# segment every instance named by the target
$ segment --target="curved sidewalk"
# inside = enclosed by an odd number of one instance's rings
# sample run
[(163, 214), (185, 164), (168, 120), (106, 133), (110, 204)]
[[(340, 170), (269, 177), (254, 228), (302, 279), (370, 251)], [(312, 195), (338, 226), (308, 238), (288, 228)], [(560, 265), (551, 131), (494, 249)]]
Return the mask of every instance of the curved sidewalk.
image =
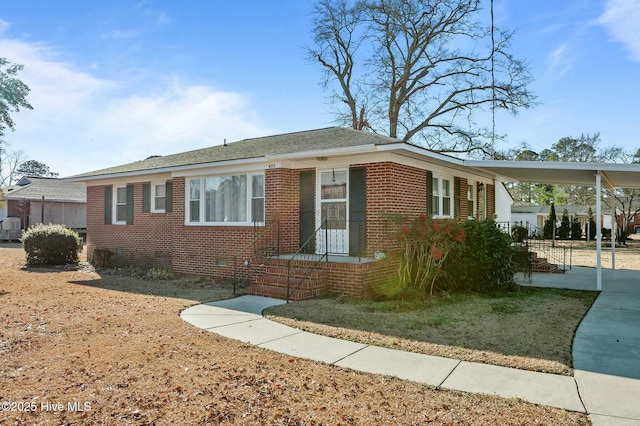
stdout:
[(199, 328), (277, 352), (364, 372), (386, 375), (431, 385), (439, 388), (496, 395), (507, 398), (519, 398), (533, 403), (551, 406), (573, 411), (588, 413), (580, 397), (575, 379), (571, 377), (527, 371), (389, 349), (322, 336), (306, 332), (268, 320), (262, 316), (262, 310), (285, 302), (281, 300), (255, 296), (242, 296), (237, 298), (198, 305), (185, 309), (180, 315), (182, 319)]

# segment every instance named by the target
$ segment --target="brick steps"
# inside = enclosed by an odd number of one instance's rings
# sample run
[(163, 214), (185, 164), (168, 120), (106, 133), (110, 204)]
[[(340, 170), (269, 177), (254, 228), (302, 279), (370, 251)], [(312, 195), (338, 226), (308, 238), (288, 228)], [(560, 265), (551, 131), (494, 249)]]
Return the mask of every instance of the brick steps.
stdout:
[(560, 269), (557, 264), (549, 263), (547, 258), (542, 258), (537, 256), (538, 253), (532, 252), (533, 256), (532, 257), (532, 272), (555, 273), (562, 273), (566, 272)]
[[(256, 295), (286, 300), (287, 296), (287, 291), (286, 287), (275, 287), (268, 285), (260, 285), (252, 284), (245, 289), (248, 294)], [(325, 291), (322, 289), (314, 289), (312, 290), (298, 289), (290, 295), (289, 299), (295, 301), (306, 300), (321, 296)]]
[(280, 259), (275, 259), (265, 258), (258, 261), (262, 264), (264, 264), (259, 273), (254, 276), (250, 285), (245, 290), (250, 294), (283, 299), (287, 299), (287, 286), (290, 280), (292, 290), (297, 286), (297, 290), (290, 295), (290, 300), (305, 300), (320, 296), (327, 290), (327, 272), (317, 269), (309, 273), (308, 269), (297, 267), (292, 267), (290, 271), (287, 271), (286, 260)]

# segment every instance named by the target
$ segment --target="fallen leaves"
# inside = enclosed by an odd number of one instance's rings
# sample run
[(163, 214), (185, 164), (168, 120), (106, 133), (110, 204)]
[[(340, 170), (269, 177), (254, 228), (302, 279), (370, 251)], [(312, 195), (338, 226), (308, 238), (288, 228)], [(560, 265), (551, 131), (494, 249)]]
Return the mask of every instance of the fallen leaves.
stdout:
[[(495, 397), (437, 390), (418, 384), (385, 377), (363, 374), (275, 353), (231, 340), (192, 327), (179, 319), (179, 311), (194, 302), (188, 300), (136, 294), (136, 285), (149, 287), (149, 282), (128, 276), (109, 275), (102, 277), (90, 272), (66, 271), (34, 274), (9, 265), (21, 254), (14, 249), (0, 248), (0, 279), (3, 288), (0, 309), (0, 400), (18, 401), (89, 402), (92, 410), (85, 412), (0, 412), (0, 424), (252, 424), (318, 425), (323, 424), (530, 424), (537, 420), (544, 424), (587, 424), (587, 416)], [(127, 293), (106, 289), (115, 285), (128, 288)], [(110, 284), (107, 280), (122, 280)]]

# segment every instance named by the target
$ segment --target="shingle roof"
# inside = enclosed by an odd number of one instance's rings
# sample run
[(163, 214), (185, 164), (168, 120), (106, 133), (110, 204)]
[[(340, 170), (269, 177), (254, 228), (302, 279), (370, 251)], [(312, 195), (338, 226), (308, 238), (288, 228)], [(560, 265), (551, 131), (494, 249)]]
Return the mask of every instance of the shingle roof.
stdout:
[(43, 196), (49, 201), (86, 203), (86, 187), (84, 184), (67, 182), (54, 178), (26, 177), (21, 180), (19, 185), (15, 185), (1, 189), (4, 199), (19, 200), (41, 200)]
[(236, 142), (170, 155), (154, 157), (144, 160), (68, 177), (72, 179), (86, 177), (153, 170), (199, 164), (264, 157), (270, 155), (282, 155), (303, 152), (371, 145), (391, 144), (402, 142), (396, 139), (371, 133), (345, 128), (332, 127), (321, 129), (271, 136), (247, 139)]

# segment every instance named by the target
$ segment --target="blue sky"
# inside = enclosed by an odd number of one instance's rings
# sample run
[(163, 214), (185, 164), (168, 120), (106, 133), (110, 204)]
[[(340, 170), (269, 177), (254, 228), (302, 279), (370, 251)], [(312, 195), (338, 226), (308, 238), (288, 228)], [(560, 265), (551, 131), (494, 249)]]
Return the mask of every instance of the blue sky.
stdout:
[[(5, 2), (0, 10), (0, 56), (25, 65), (21, 78), (32, 90), (28, 99), (35, 109), (14, 114), (17, 132), (5, 134), (11, 150), (23, 150), (27, 157), (44, 163), (64, 176), (144, 159), (151, 155), (163, 155), (252, 137), (333, 126), (332, 107), (320, 85), (320, 69), (305, 60), (304, 46), (310, 44), (310, 0), (232, 0), (138, 1), (113, 0), (106, 2), (27, 0), (19, 2)], [(549, 147), (561, 137), (600, 132), (603, 146), (616, 145), (630, 149), (640, 147), (640, 0), (495, 0), (496, 25), (517, 30), (511, 52), (528, 62), (535, 79), (531, 87), (542, 104), (515, 117), (498, 115), (496, 131), (509, 134), (509, 142), (496, 147), (502, 150), (526, 141), (536, 150)]]

